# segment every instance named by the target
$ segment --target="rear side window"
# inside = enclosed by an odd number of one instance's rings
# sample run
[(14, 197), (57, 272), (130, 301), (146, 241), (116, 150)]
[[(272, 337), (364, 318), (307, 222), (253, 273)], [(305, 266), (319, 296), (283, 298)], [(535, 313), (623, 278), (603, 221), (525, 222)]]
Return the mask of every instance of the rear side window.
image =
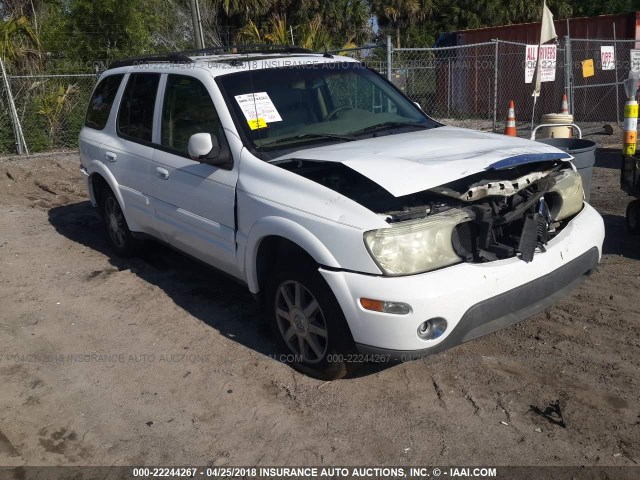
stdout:
[(103, 129), (106, 125), (114, 100), (123, 77), (123, 75), (112, 75), (104, 78), (100, 81), (91, 98), (85, 119), (85, 126), (95, 129)]
[(128, 80), (121, 102), (117, 120), (117, 130), (120, 135), (124, 137), (128, 137), (134, 140), (139, 140), (151, 142), (152, 138), (152, 131), (155, 102), (160, 75), (149, 73), (143, 73), (141, 74), (131, 74)]

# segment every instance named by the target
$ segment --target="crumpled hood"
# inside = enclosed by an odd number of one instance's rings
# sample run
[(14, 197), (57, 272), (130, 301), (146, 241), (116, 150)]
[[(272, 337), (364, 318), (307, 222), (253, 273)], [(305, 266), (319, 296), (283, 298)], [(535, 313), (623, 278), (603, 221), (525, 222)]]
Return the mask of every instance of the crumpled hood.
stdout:
[(570, 155), (554, 147), (533, 141), (474, 130), (446, 126), (432, 129), (367, 139), (302, 150), (280, 157), (276, 161), (290, 158), (317, 161), (340, 162), (370, 179), (397, 197), (433, 188), (485, 170), (509, 168), (518, 165), (546, 160), (571, 159)]

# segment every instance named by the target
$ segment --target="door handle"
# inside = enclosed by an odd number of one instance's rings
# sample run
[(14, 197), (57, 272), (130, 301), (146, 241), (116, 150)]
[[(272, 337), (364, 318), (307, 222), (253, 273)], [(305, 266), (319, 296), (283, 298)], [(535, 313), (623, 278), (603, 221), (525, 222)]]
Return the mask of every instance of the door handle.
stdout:
[(117, 160), (117, 156), (115, 153), (107, 151), (106, 153), (105, 151), (105, 157), (108, 161), (112, 162), (116, 162)]
[(167, 169), (159, 167), (157, 167), (156, 170), (156, 174), (160, 179), (167, 180), (169, 177), (169, 172)]

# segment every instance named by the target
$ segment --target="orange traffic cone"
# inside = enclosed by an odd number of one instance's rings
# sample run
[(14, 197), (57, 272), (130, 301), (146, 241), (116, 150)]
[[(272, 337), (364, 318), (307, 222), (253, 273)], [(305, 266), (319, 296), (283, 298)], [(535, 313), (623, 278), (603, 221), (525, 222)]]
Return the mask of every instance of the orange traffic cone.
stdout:
[(509, 136), (516, 137), (517, 135), (515, 121), (515, 105), (512, 99), (509, 104), (507, 120), (506, 126), (504, 132), (504, 134)]
[(569, 114), (568, 105), (568, 101), (567, 96), (565, 93), (562, 98), (561, 110), (561, 114)]

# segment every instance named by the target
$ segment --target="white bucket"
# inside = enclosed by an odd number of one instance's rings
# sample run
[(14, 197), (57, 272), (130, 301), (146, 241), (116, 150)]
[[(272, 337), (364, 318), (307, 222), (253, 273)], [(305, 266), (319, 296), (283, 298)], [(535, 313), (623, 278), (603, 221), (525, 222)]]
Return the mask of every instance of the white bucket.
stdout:
[[(541, 138), (572, 138), (572, 133), (573, 131), (571, 127), (563, 126), (556, 127), (542, 127)], [(563, 114), (553, 113), (551, 114), (543, 114), (541, 120), (541, 124), (573, 124), (573, 115), (569, 114)]]

